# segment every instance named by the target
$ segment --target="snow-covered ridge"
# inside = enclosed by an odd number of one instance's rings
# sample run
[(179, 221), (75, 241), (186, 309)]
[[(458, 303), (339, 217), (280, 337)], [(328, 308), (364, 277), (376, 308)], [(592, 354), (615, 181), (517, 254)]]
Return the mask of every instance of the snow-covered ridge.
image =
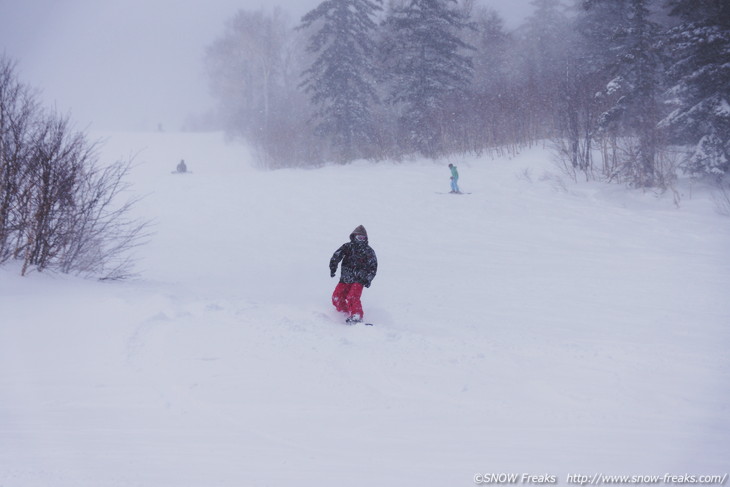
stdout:
[[(313, 170), (257, 171), (244, 147), (225, 144), (220, 134), (109, 134), (102, 155), (111, 159), (137, 154), (133, 191), (146, 195), (135, 211), (155, 222), (151, 243), (138, 250), (140, 279), (121, 283), (103, 283), (36, 273), (21, 279), (12, 265), (0, 269), (0, 487), (301, 485), (316, 486), (473, 485), (477, 472), (550, 474), (566, 485), (568, 474), (713, 474), (728, 471), (730, 419), (728, 415), (730, 284), (730, 225), (713, 211), (711, 198), (696, 187), (677, 210), (670, 199), (601, 184), (561, 184), (547, 152), (538, 147), (510, 159), (477, 158), (334, 166)], [(329, 278), (328, 259), (358, 224), (365, 225), (380, 262), (378, 275), (363, 295), (366, 318), (377, 326), (345, 326), (328, 301), (336, 280)], [(458, 166), (465, 195), (449, 195), (449, 161)], [(193, 174), (170, 174), (183, 158)]]

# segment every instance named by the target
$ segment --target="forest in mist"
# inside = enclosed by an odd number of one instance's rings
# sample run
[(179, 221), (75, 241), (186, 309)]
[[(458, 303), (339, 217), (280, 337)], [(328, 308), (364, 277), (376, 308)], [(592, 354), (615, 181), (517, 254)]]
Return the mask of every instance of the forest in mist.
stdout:
[[(730, 3), (725, 0), (576, 0), (567, 6), (559, 0), (532, 0), (533, 12), (518, 29), (507, 31), (500, 15), (472, 0), (361, 0), (325, 0), (294, 23), (282, 9), (235, 12), (205, 49), (204, 64), (217, 107), (211, 120), (200, 124), (223, 129), (230, 137), (242, 140), (256, 153), (256, 164), (262, 168), (309, 167), (363, 160), (377, 161), (481, 155), (546, 143), (553, 149), (558, 166), (573, 180), (596, 180), (670, 192), (680, 199), (676, 183), (681, 173), (718, 184), (724, 209), (730, 206)], [(19, 80), (16, 62), (4, 54), (0, 59), (0, 262), (23, 260), (23, 270), (48, 268), (115, 278), (127, 276), (126, 252), (140, 241), (148, 224), (126, 218), (131, 202), (114, 209), (132, 161), (103, 164), (98, 161), (97, 144), (75, 129), (70, 117), (40, 106), (37, 91)]]
[(284, 10), (240, 10), (228, 20), (221, 34), (206, 47), (205, 63), (211, 91), (217, 101), (217, 117), (229, 135), (243, 138), (257, 149), (261, 166), (271, 168), (350, 162), (357, 159), (375, 160), (474, 154), (551, 139), (567, 172), (575, 178), (596, 179), (626, 183), (636, 187), (667, 187), (680, 168), (693, 175), (721, 178), (730, 170), (730, 3), (720, 0), (576, 0), (567, 5), (559, 0), (533, 0), (534, 11), (519, 28), (508, 32), (499, 13), (470, 0), (335, 0), (325, 0), (295, 23)]

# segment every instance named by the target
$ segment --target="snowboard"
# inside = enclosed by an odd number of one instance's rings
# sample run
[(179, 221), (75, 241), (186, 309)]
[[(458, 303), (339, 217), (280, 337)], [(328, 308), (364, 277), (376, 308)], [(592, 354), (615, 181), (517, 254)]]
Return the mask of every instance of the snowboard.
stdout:
[(323, 318), (331, 322), (339, 324), (343, 324), (347, 326), (363, 325), (368, 326), (374, 326), (374, 323), (366, 322), (363, 321), (359, 322), (348, 323), (348, 322), (342, 320), (342, 316), (338, 314), (340, 316), (334, 316), (333, 314), (327, 313), (317, 312), (319, 313), (315, 313), (317, 317)]
[(373, 323), (363, 322), (346, 322), (344, 323), (348, 326), (362, 325), (369, 326), (374, 326), (374, 324)]
[(368, 326), (373, 326), (373, 324), (371, 323), (366, 322), (362, 321), (350, 321), (349, 318), (345, 320), (345, 324), (349, 326), (358, 325), (358, 324)]

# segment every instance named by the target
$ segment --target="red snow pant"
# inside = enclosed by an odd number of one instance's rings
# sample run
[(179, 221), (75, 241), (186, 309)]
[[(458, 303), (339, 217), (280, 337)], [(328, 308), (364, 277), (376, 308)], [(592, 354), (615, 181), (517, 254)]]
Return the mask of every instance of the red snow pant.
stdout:
[(363, 289), (363, 285), (359, 283), (353, 283), (349, 284), (340, 282), (336, 287), (332, 296), (332, 302), (338, 311), (347, 313), (351, 316), (356, 316), (362, 320), (363, 312), (361, 301), (361, 296)]

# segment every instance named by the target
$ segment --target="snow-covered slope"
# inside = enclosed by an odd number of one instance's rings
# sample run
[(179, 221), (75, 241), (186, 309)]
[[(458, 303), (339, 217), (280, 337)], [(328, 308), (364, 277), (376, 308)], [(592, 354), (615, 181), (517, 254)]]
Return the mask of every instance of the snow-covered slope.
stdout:
[[(217, 134), (111, 134), (103, 154), (118, 159), (140, 151), (132, 176), (135, 192), (146, 195), (136, 211), (155, 222), (152, 242), (139, 250), (139, 279), (121, 283), (104, 283), (36, 273), (21, 279), (13, 265), (0, 269), (0, 487), (211, 486), (468, 486), (478, 473), (550, 474), (565, 485), (569, 474), (723, 474), (729, 470), (730, 328), (730, 226), (701, 191), (686, 192), (679, 210), (667, 199), (600, 184), (560, 184), (542, 147), (509, 158), (379, 163), (269, 172), (255, 170), (244, 147), (225, 144)], [(360, 223), (366, 227), (379, 260), (379, 274), (363, 295), (366, 318), (377, 326), (345, 326), (328, 301), (336, 280), (329, 277), (328, 258)], [(448, 161), (459, 166), (464, 195), (449, 195)], [(182, 157), (193, 174), (170, 174)]]

